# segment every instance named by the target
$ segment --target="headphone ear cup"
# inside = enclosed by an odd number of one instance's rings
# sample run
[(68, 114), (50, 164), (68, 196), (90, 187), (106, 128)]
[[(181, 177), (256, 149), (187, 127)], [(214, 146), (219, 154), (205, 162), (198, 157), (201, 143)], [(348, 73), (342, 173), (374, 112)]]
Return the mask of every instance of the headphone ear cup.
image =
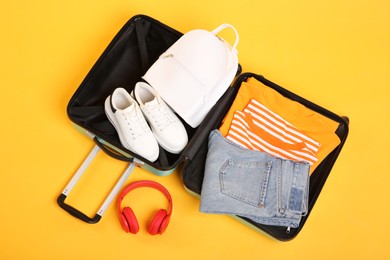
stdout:
[(160, 234), (164, 233), (170, 221), (170, 216), (167, 214), (165, 218), (163, 220), (160, 226), (159, 232)]
[(165, 230), (168, 223), (166, 222), (168, 221), (164, 221), (167, 217), (167, 211), (164, 209), (160, 209), (155, 215), (150, 224), (148, 230), (151, 235), (162, 234)]
[(127, 222), (125, 215), (121, 212), (120, 216), (119, 217), (121, 225), (123, 229), (126, 233), (130, 232), (129, 224)]
[[(130, 207), (125, 207), (122, 211), (121, 220), (122, 225), (126, 232), (129, 232), (135, 234), (139, 231), (139, 226), (138, 222), (134, 213)], [(125, 221), (122, 221), (122, 219), (123, 217)], [(122, 223), (123, 222), (125, 223)], [(126, 225), (123, 225), (124, 224)]]

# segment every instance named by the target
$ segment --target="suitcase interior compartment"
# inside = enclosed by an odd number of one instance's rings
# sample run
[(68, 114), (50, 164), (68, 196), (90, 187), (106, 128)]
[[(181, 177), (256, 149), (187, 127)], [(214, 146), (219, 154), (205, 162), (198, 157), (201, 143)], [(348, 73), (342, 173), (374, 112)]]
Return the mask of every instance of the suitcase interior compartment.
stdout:
[[(298, 228), (291, 228), (275, 226), (269, 226), (256, 223), (246, 218), (237, 216), (239, 220), (259, 231), (262, 231), (271, 236), (279, 240), (284, 241), (290, 240), (296, 236), (302, 228), (312, 209), (330, 172), (332, 167), (338, 156), (347, 137), (348, 131), (348, 118), (340, 117), (329, 111), (275, 84), (259, 75), (248, 73), (244, 73), (237, 78), (233, 85), (213, 109), (213, 113), (209, 113), (214, 117), (209, 119), (210, 125), (207, 133), (210, 133), (211, 130), (219, 127), (225, 115), (228, 111), (238, 91), (240, 84), (249, 77), (254, 77), (267, 86), (273, 88), (283, 95), (302, 104), (311, 109), (326, 116), (340, 124), (336, 132), (341, 141), (339, 145), (326, 157), (310, 176), (309, 199), (309, 210), (307, 215), (303, 217)], [(201, 144), (198, 144), (198, 150), (192, 154), (191, 158), (185, 164), (182, 170), (182, 177), (185, 188), (191, 193), (196, 195), (200, 195), (201, 191), (204, 173), (204, 166), (207, 154), (208, 143), (206, 138)]]
[[(160, 158), (154, 163), (148, 161), (126, 149), (121, 145), (115, 129), (108, 120), (104, 112), (104, 103), (106, 98), (118, 87), (123, 87), (130, 93), (135, 85), (157, 58), (183, 34), (147, 16), (141, 15), (137, 15), (130, 19), (117, 34), (90, 71), (73, 96), (70, 101), (67, 109), (68, 115), (72, 122), (93, 134), (97, 136), (105, 142), (143, 161), (157, 169), (163, 170), (169, 170), (175, 167), (183, 158), (184, 151), (180, 154), (171, 154), (160, 149)], [(196, 130), (190, 127), (184, 122), (190, 142)]]

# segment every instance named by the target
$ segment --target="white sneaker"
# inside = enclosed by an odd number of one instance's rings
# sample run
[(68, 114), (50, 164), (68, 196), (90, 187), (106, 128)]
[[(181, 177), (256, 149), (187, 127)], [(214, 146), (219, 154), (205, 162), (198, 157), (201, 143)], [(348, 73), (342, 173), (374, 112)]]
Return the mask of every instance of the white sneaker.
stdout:
[(143, 82), (138, 82), (135, 86), (134, 90), (132, 93), (138, 103), (148, 122), (159, 144), (167, 151), (176, 154), (180, 153), (188, 143), (188, 138), (187, 133), (183, 125), (179, 119), (151, 86)]
[(122, 145), (126, 148), (152, 162), (158, 158), (159, 154), (159, 149), (158, 144), (145, 119), (137, 103), (124, 88), (118, 88), (105, 100), (105, 112), (109, 120), (115, 128), (119, 136)]

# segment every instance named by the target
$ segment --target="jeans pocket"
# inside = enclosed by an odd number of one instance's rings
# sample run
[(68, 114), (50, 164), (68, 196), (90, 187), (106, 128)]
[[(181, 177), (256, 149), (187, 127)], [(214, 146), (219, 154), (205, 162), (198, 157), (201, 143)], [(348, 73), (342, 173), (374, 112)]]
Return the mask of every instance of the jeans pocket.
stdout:
[(219, 171), (220, 189), (223, 194), (247, 204), (257, 207), (264, 207), (265, 197), (266, 197), (272, 161), (268, 160), (253, 161), (245, 160), (227, 159)]

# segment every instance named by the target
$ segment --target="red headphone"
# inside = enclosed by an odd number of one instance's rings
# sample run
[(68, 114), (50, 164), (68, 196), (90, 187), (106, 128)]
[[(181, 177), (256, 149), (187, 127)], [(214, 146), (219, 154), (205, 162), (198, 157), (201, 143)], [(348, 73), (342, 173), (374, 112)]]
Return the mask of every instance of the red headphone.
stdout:
[(152, 181), (147, 180), (143, 180), (132, 183), (125, 187), (119, 196), (117, 206), (120, 221), (123, 228), (127, 233), (129, 232), (135, 234), (139, 231), (139, 225), (135, 215), (133, 211), (130, 207), (125, 207), (121, 211), (121, 203), (125, 196), (131, 191), (138, 188), (143, 187), (147, 187), (152, 188), (158, 190), (163, 193), (168, 200), (169, 204), (169, 209), (168, 213), (165, 209), (158, 210), (151, 222), (148, 228), (148, 230), (151, 235), (162, 234), (166, 229), (169, 223), (172, 212), (173, 205), (171, 196), (167, 189), (159, 183)]

